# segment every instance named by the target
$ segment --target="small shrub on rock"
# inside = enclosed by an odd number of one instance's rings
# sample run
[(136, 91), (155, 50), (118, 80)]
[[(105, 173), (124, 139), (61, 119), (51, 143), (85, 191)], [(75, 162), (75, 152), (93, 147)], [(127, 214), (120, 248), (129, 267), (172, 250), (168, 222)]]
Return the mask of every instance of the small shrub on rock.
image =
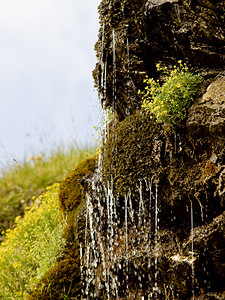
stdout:
[(143, 92), (139, 91), (139, 94), (143, 94), (143, 102), (142, 107), (151, 113), (155, 116), (157, 121), (166, 123), (171, 124), (176, 124), (185, 119), (188, 110), (194, 100), (194, 97), (198, 89), (199, 84), (202, 82), (202, 77), (199, 75), (193, 75), (188, 69), (187, 65), (180, 60), (178, 62), (179, 66), (174, 66), (172, 70), (170, 70), (166, 67), (161, 67), (159, 63), (156, 66), (158, 71), (162, 71), (165, 81), (161, 86), (159, 80), (155, 80), (152, 78), (145, 77), (147, 78), (143, 81), (147, 84)]

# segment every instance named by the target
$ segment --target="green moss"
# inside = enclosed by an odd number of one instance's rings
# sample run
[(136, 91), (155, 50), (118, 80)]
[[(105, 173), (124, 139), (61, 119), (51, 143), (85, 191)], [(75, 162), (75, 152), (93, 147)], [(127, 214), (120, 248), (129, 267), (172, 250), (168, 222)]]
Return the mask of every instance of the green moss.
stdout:
[(96, 157), (92, 157), (85, 160), (78, 165), (70, 174), (70, 175), (63, 180), (60, 186), (59, 193), (59, 198), (60, 208), (64, 211), (70, 211), (77, 207), (84, 199), (85, 197), (84, 189), (79, 181), (79, 179), (88, 179), (93, 173), (96, 167)]
[[(151, 174), (150, 178), (154, 175), (154, 171), (152, 167), (154, 164), (154, 169), (157, 169), (157, 164), (160, 168), (160, 162), (161, 148), (164, 138), (160, 125), (155, 122), (148, 113), (143, 112), (139, 112), (129, 117), (128, 117), (115, 128), (103, 149), (103, 179), (105, 182), (110, 181), (112, 177), (114, 181), (114, 192), (119, 195), (123, 196), (130, 188), (133, 192), (136, 188), (136, 184), (139, 179), (143, 179), (147, 177)], [(159, 145), (158, 149), (154, 148), (154, 140), (158, 140)]]
[[(201, 175), (200, 168), (206, 157), (210, 157), (210, 153), (209, 141), (205, 140), (190, 140), (186, 133), (185, 128), (166, 127), (157, 123), (155, 119), (148, 113), (144, 111), (140, 111), (133, 115), (128, 117), (123, 121), (119, 123), (111, 134), (103, 149), (103, 161), (102, 165), (103, 173), (103, 180), (106, 184), (108, 180), (110, 183), (113, 178), (113, 190), (115, 195), (122, 197), (131, 190), (133, 198), (138, 202), (139, 196), (138, 187), (140, 180), (148, 179), (152, 179), (155, 185), (157, 182), (159, 196), (164, 206), (163, 213), (167, 214), (167, 211), (176, 206), (181, 215), (185, 210), (191, 198), (195, 199), (196, 194), (194, 189), (190, 190), (190, 186), (196, 185), (200, 180)], [(144, 196), (148, 197), (146, 190)]]

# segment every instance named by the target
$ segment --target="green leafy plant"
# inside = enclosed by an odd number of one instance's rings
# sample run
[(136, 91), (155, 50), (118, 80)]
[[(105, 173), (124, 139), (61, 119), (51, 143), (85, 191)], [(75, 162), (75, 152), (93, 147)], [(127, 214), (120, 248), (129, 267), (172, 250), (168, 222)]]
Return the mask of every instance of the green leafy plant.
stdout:
[(65, 225), (63, 220), (60, 221), (59, 211), (58, 194), (59, 184), (55, 184), (47, 189), (46, 193), (35, 199), (32, 207), (28, 207), (23, 219), (19, 215), (16, 219), (15, 224), (15, 228), (6, 230), (5, 240), (0, 244), (0, 298), (7, 299), (24, 299), (26, 294), (39, 280), (43, 274), (55, 264), (57, 259), (60, 255), (64, 247), (64, 239), (62, 238)]
[(180, 60), (178, 62), (178, 66), (174, 66), (172, 70), (170, 70), (166, 67), (161, 67), (159, 63), (156, 66), (158, 71), (161, 71), (164, 76), (164, 82), (161, 86), (159, 80), (156, 81), (152, 78), (147, 78), (143, 81), (147, 84), (143, 92), (139, 91), (138, 93), (143, 95), (143, 103), (142, 107), (153, 114), (156, 118), (158, 122), (162, 122), (170, 124), (176, 124), (183, 120), (186, 116), (188, 110), (194, 100), (194, 97), (198, 89), (199, 85), (202, 81), (202, 77), (199, 75), (193, 75), (188, 69), (187, 65)]

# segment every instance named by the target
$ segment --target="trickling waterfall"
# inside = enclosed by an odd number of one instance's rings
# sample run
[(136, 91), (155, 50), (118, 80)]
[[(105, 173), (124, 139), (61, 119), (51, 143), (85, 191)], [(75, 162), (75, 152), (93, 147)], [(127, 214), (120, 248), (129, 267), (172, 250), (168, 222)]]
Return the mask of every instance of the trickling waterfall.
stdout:
[[(129, 40), (127, 37), (127, 98), (129, 103), (131, 101), (131, 97), (130, 82), (131, 78), (130, 77), (130, 53), (129, 44)], [(130, 115), (130, 110), (128, 106), (127, 108), (127, 112), (126, 110), (127, 115)]]
[[(105, 186), (100, 181), (94, 184), (91, 197), (87, 195), (86, 225), (85, 228), (85, 241), (80, 250), (81, 270), (81, 274), (83, 281), (83, 299), (91, 299), (93, 296), (96, 300), (103, 293), (107, 294), (108, 299), (119, 299), (119, 295), (129, 298), (130, 292), (133, 288), (130, 283), (135, 277), (140, 290), (145, 286), (147, 295), (158, 293), (157, 282), (157, 275), (154, 278), (155, 283), (149, 284), (153, 278), (146, 276), (138, 271), (140, 267), (138, 260), (142, 257), (145, 265), (145, 257), (148, 257), (146, 267), (150, 269), (153, 265), (157, 274), (157, 254), (158, 248), (157, 242), (158, 218), (158, 195), (157, 186), (150, 179), (139, 180), (138, 190), (139, 198), (137, 203), (132, 202), (132, 193), (128, 192), (122, 199), (118, 199), (113, 193), (113, 182), (109, 183)], [(155, 210), (154, 220), (148, 218), (152, 209)], [(154, 249), (154, 256), (149, 256), (149, 248)], [(147, 190), (149, 198), (145, 200), (143, 197)], [(155, 201), (155, 208), (151, 207), (151, 202), (153, 198)], [(152, 225), (152, 220), (155, 224), (155, 229), (151, 233)], [(153, 185), (156, 191), (153, 193)], [(154, 290), (150, 289), (154, 284)], [(153, 240), (150, 236), (154, 237)]]
[(112, 92), (113, 98), (113, 107), (116, 111), (116, 96), (117, 98), (116, 91), (117, 93), (116, 88), (116, 45), (115, 32), (113, 28), (112, 33), (112, 44), (113, 60), (113, 80), (112, 84), (113, 88)]
[(155, 291), (158, 292), (158, 284), (157, 280), (158, 270), (158, 252), (157, 248), (158, 242), (158, 238), (157, 234), (158, 232), (158, 187), (156, 183), (156, 187), (155, 204)]
[(191, 246), (192, 264), (191, 262), (192, 274), (192, 291), (193, 299), (195, 299), (195, 284), (194, 282), (195, 278), (194, 261), (194, 240), (193, 231), (194, 227), (193, 210), (193, 204), (191, 200), (191, 238), (192, 236)]

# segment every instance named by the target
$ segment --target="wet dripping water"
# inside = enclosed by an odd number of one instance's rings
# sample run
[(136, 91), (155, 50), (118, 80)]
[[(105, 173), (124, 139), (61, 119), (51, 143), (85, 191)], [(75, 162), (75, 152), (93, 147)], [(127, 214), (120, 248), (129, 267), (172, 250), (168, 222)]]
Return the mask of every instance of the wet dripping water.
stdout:
[(190, 201), (191, 203), (191, 235), (192, 239), (191, 244), (191, 251), (192, 261), (191, 265), (192, 271), (192, 294), (193, 300), (195, 299), (195, 278), (194, 261), (194, 235), (193, 231), (194, 227), (193, 210), (193, 205), (192, 201)]
[[(105, 290), (108, 298), (109, 299), (121, 293), (129, 299), (129, 277), (130, 271), (129, 266), (131, 260), (133, 267), (138, 270), (138, 265), (136, 265), (135, 260), (142, 252), (149, 251), (152, 242), (149, 238), (149, 231), (152, 227), (150, 218), (146, 219), (146, 215), (149, 215), (149, 209), (150, 203), (154, 198), (155, 202), (155, 226), (153, 235), (155, 236), (155, 256), (153, 264), (149, 256), (147, 267), (155, 266), (154, 291), (154, 296), (157, 292), (157, 275), (158, 269), (157, 262), (157, 243), (158, 217), (158, 188), (155, 184), (155, 192), (153, 195), (153, 181), (149, 181), (144, 180), (139, 181), (138, 190), (139, 197), (138, 210), (136, 210), (132, 202), (132, 194), (130, 190), (124, 197), (123, 218), (119, 213), (118, 200), (113, 193), (113, 183), (107, 183), (107, 186), (97, 185), (93, 188), (94, 197), (87, 196), (87, 207), (85, 231), (85, 241), (80, 250), (81, 270), (84, 285), (83, 292), (83, 299), (90, 299), (93, 295), (95, 288), (97, 282), (101, 283), (101, 287), (98, 291)], [(143, 289), (143, 284), (146, 280), (151, 281), (151, 277), (145, 278), (145, 274), (142, 275), (137, 273), (136, 276), (138, 283), (139, 289)], [(143, 191), (149, 192), (149, 199), (144, 199)], [(95, 292), (95, 299), (98, 299), (98, 292)], [(141, 240), (142, 236), (146, 236), (145, 241)], [(121, 285), (121, 276), (125, 276)], [(149, 285), (149, 294), (152, 291)], [(145, 246), (148, 240), (149, 246)], [(98, 268), (103, 269), (100, 273)]]
[(113, 28), (112, 33), (112, 46), (113, 62), (113, 80), (112, 84), (113, 88), (112, 92), (113, 100), (113, 107), (116, 111), (116, 98), (117, 96), (116, 91), (117, 93), (116, 84), (116, 44), (115, 31)]
[[(129, 40), (127, 37), (127, 85), (126, 83), (127, 87), (127, 97), (128, 103), (132, 102), (131, 101), (131, 97), (130, 84), (131, 77), (130, 79), (130, 53)], [(127, 107), (127, 115), (130, 115), (130, 109), (131, 108)], [(128, 105), (129, 107), (129, 103)]]

